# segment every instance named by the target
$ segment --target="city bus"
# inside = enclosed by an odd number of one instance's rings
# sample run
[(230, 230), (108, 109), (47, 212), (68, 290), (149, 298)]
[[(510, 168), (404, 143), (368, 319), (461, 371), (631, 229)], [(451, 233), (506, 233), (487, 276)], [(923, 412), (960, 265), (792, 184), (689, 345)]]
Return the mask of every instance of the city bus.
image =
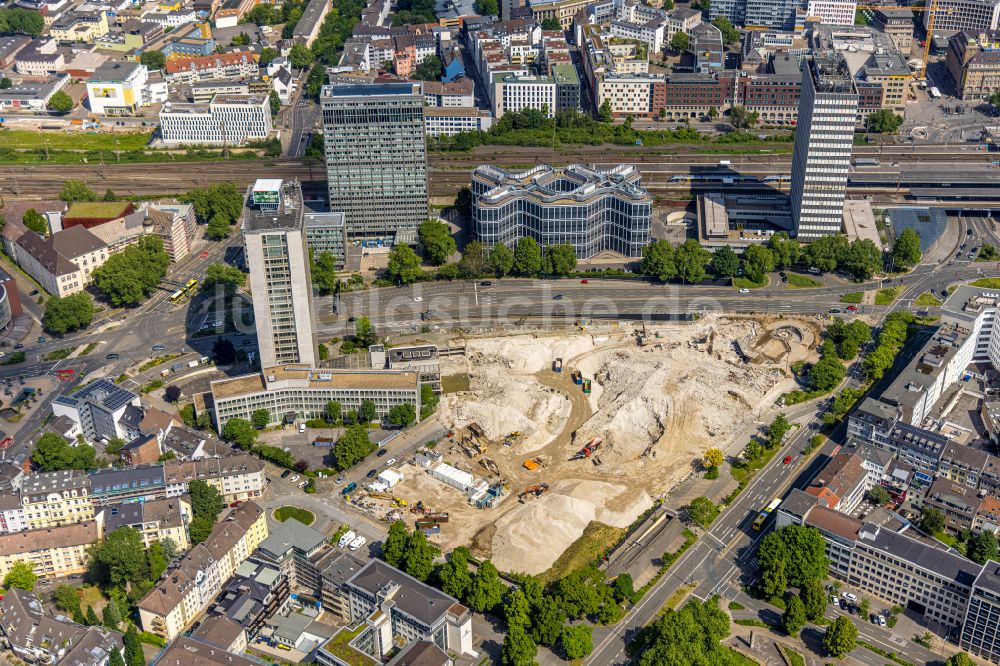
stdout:
[(169, 298), (171, 303), (177, 303), (184, 297), (185, 290), (179, 289), (171, 294)]
[(198, 283), (198, 279), (189, 279), (185, 285), (184, 291), (191, 291), (196, 287)]
[(753, 529), (759, 531), (767, 520), (771, 513), (779, 507), (781, 500), (777, 498), (771, 501), (758, 515), (753, 524)]

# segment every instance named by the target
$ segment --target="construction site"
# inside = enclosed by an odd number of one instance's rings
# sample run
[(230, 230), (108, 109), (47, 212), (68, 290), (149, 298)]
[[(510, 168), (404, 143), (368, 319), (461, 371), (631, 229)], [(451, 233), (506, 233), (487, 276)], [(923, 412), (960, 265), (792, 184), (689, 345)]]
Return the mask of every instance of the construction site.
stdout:
[(401, 519), (422, 530), (445, 550), (468, 545), (476, 557), (490, 557), (500, 569), (536, 574), (545, 571), (594, 521), (615, 527), (626, 527), (685, 476), (698, 471), (703, 451), (714, 446), (736, 455), (746, 442), (735, 437), (754, 421), (771, 419), (777, 397), (794, 386), (790, 365), (813, 358), (823, 324), (819, 320), (709, 315), (695, 322), (632, 326), (623, 324), (575, 332), (461, 339), (467, 354), (442, 359), (441, 375), (468, 374), (470, 390), (443, 396), (436, 417), (449, 433), (430, 448), (422, 449), (394, 476), (378, 479), (368, 491), (360, 489), (349, 499), (356, 507), (381, 519)]

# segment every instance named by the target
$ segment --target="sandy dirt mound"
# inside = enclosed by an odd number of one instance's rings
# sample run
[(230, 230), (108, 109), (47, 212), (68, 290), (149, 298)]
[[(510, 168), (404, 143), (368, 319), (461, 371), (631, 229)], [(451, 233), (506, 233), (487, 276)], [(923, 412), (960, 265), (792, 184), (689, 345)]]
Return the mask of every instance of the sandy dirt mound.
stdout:
[[(500, 569), (537, 574), (549, 568), (563, 551), (579, 538), (588, 524), (595, 520), (617, 527), (627, 527), (652, 501), (644, 492), (636, 495), (618, 485), (596, 481), (574, 480), (567, 479), (554, 486), (550, 493), (513, 509), (497, 521), (493, 544), (494, 561)], [(619, 511), (608, 510), (607, 505), (622, 505)]]

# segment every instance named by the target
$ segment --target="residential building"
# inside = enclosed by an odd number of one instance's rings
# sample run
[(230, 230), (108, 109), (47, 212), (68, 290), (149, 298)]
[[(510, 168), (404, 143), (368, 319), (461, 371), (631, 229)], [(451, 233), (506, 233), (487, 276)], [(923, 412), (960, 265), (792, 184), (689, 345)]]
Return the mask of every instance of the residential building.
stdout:
[(223, 583), (233, 575), (237, 568), (268, 535), (266, 515), (263, 509), (254, 502), (248, 502), (235, 509), (220, 523), (216, 525), (208, 539), (186, 553), (175, 565), (168, 569), (157, 583), (137, 604), (142, 629), (174, 641), (211, 603), (222, 589)]
[(232, 79), (240, 80), (253, 78), (258, 75), (259, 71), (255, 55), (250, 51), (238, 51), (234, 52), (214, 54), (205, 56), (187, 57), (183, 56), (168, 60), (165, 70), (165, 75), (170, 83), (193, 83), (201, 81)]
[(56, 51), (56, 44), (54, 40), (44, 41), (40, 39), (36, 39), (27, 47), (17, 53), (14, 66), (17, 73), (23, 76), (39, 78), (46, 77), (53, 77), (63, 72), (66, 63), (64, 54), (60, 51)]
[(5, 577), (15, 563), (25, 562), (31, 565), (35, 574), (44, 579), (58, 578), (86, 572), (89, 558), (88, 550), (92, 544), (103, 536), (103, 530), (99, 518), (76, 523), (4, 534), (0, 534), (0, 578)]
[(884, 8), (875, 10), (871, 26), (887, 35), (901, 54), (907, 55), (911, 53), (914, 27), (914, 14), (912, 10), (902, 7), (898, 9), (890, 9)]
[(419, 84), (403, 83), (382, 83), (371, 85), (328, 86), (323, 89), (322, 102), (330, 210), (344, 213), (347, 220), (349, 238), (396, 236), (396, 242), (414, 242), (418, 225), (426, 219), (428, 207), (424, 123), (424, 98)]
[(344, 410), (359, 409), (363, 400), (372, 400), (376, 405), (376, 415), (383, 419), (392, 407), (401, 404), (410, 404), (419, 410), (420, 400), (419, 373), (407, 371), (375, 371), (311, 368), (304, 366), (276, 366), (269, 368), (265, 367), (262, 374), (212, 381), (211, 389), (212, 412), (217, 428), (223, 428), (228, 418), (250, 419), (254, 410), (267, 408), (272, 424), (277, 424), (291, 415), (298, 419), (322, 418), (328, 401), (340, 401)]
[(158, 461), (161, 454), (160, 442), (155, 435), (142, 435), (127, 443), (120, 451), (119, 455), (122, 461), (132, 466), (150, 464)]
[(176, 547), (177, 552), (183, 552), (191, 547), (187, 534), (187, 527), (193, 516), (189, 497), (185, 496), (149, 501), (133, 502), (114, 505), (103, 508), (105, 532), (110, 533), (121, 526), (136, 529), (142, 537), (144, 546), (148, 548), (154, 543), (170, 539)]
[(120, 633), (108, 631), (102, 627), (85, 627), (70, 621), (62, 615), (50, 615), (35, 594), (15, 588), (6, 590), (0, 602), (0, 636), (5, 644), (17, 658), (25, 662), (61, 666), (108, 666), (111, 650), (120, 650), (122, 646)]
[(59, 17), (51, 26), (49, 32), (51, 37), (60, 43), (92, 43), (98, 38), (107, 34), (109, 29), (106, 11), (82, 11), (78, 10), (68, 12)]
[(1000, 0), (938, 0), (935, 12), (922, 12), (924, 27), (928, 26), (931, 15), (934, 15), (934, 29), (935, 33), (969, 30), (973, 31), (996, 30), (1000, 27)]
[(362, 623), (362, 630), (350, 642), (336, 636), (319, 648), (316, 661), (322, 666), (339, 666), (357, 663), (358, 653), (381, 662), (396, 646), (418, 641), (430, 641), (443, 650), (458, 655), (476, 656), (472, 644), (471, 612), (456, 600), (392, 567), (377, 559), (372, 559), (344, 585), (350, 595), (352, 622)]
[(790, 194), (795, 235), (806, 241), (842, 232), (843, 213), (858, 105), (858, 96), (845, 60), (839, 53), (815, 54), (813, 60), (805, 62), (793, 155)]
[(807, 7), (807, 14), (809, 18), (819, 18), (822, 23), (841, 25), (854, 25), (857, 6), (856, 0), (809, 0)]
[(271, 82), (260, 78), (255, 78), (246, 80), (212, 80), (196, 82), (191, 84), (191, 101), (197, 104), (208, 104), (218, 95), (230, 96), (235, 95), (268, 95), (271, 90)]
[(218, 440), (211, 434), (207, 434), (182, 427), (173, 427), (163, 437), (162, 446), (164, 450), (174, 453), (176, 462), (184, 462), (209, 458), (216, 458), (234, 455), (233, 449), (228, 445)]
[(331, 548), (321, 552), (320, 557), (314, 557), (312, 561), (320, 576), (321, 588), (318, 595), (324, 610), (332, 613), (342, 622), (346, 624), (351, 622), (351, 612), (350, 595), (345, 585), (347, 581), (351, 578), (367, 564), (367, 560), (360, 559), (348, 552)]
[[(212, 643), (185, 636), (179, 636), (168, 644), (164, 651), (154, 662), (157, 666), (259, 666), (259, 663), (242, 656), (242, 652), (238, 650), (229, 651)], [(231, 635), (223, 632), (219, 639)]]
[(218, 596), (209, 608), (210, 617), (225, 617), (240, 625), (247, 636), (255, 636), (266, 622), (278, 613), (287, 610), (290, 592), (289, 581), (278, 568), (264, 563), (247, 560), (239, 564), (231, 578), (226, 581)]
[(313, 305), (309, 260), (301, 188), (297, 182), (274, 179), (259, 179), (246, 192), (242, 229), (254, 310), (261, 366), (266, 369), (279, 364), (314, 365), (316, 361), (315, 316)]
[(923, 499), (923, 505), (934, 508), (941, 512), (945, 518), (945, 528), (954, 534), (959, 533), (964, 530), (971, 530), (980, 507), (982, 500), (975, 489), (960, 483), (944, 478), (937, 478), (932, 482)]
[(639, 171), (629, 164), (602, 171), (577, 164), (558, 169), (543, 165), (517, 174), (492, 166), (480, 165), (473, 173), (471, 184), (473, 199), (473, 227), (478, 238), (489, 247), (500, 242), (512, 248), (521, 237), (530, 236), (543, 246), (565, 243), (573, 245), (577, 257), (583, 259), (606, 250), (614, 251), (626, 257), (639, 257), (644, 246), (648, 243), (652, 211), (652, 197), (641, 185)]
[(473, 83), (471, 79), (464, 78), (451, 82), (423, 82), (422, 86), (425, 106), (432, 107), (454, 107), (473, 108), (475, 104)]
[(15, 259), (20, 267), (33, 278), (51, 295), (61, 297), (81, 291), (91, 282), (93, 271), (105, 262), (109, 255), (106, 245), (84, 227), (80, 226), (56, 232), (45, 239), (33, 232), (26, 230), (15, 243)]
[(825, 506), (847, 514), (852, 514), (862, 502), (866, 493), (873, 485), (860, 457), (852, 452), (844, 452), (833, 457), (819, 473), (805, 492), (815, 496), (820, 500), (820, 506)]
[(292, 40), (310, 47), (318, 35), (320, 27), (331, 6), (330, 0), (310, 0), (303, 11), (292, 33)]
[(495, 102), (494, 115), (497, 119), (501, 118), (505, 113), (521, 111), (525, 109), (543, 110), (547, 118), (554, 118), (557, 105), (556, 82), (554, 78), (549, 76), (531, 76), (508, 73), (499, 73), (494, 75), (493, 84), (494, 91), (493, 98)]
[(208, 615), (191, 634), (190, 638), (195, 639), (199, 642), (217, 647), (237, 655), (245, 653), (248, 643), (247, 636), (243, 626), (224, 615)]
[[(139, 433), (131, 432), (123, 425), (122, 420), (127, 410), (131, 407), (138, 410), (141, 406), (139, 395), (119, 386), (107, 378), (100, 378), (88, 384), (82, 389), (72, 394), (59, 395), (52, 403), (53, 414), (57, 417), (63, 414), (79, 425), (88, 441), (97, 441), (101, 439), (121, 438), (127, 441)], [(67, 233), (78, 228), (74, 228), (60, 233)]]
[(130, 468), (112, 469), (102, 469), (90, 474), (91, 499), (96, 507), (125, 503), (154, 501), (166, 498), (166, 489), (163, 466), (158, 464)]
[(9, 36), (0, 37), (0, 68), (6, 69), (13, 65), (16, 59), (17, 54), (29, 45), (33, 41), (30, 37), (23, 35), (13, 35)]
[(86, 86), (90, 109), (93, 113), (104, 115), (125, 116), (138, 114), (140, 108), (147, 106), (153, 102), (148, 90), (149, 72), (145, 66), (137, 62), (111, 60), (98, 67), (93, 76), (87, 81)]
[(159, 115), (162, 139), (165, 143), (173, 145), (191, 144), (226, 145), (240, 145), (269, 138), (273, 130), (268, 95), (215, 95), (210, 103), (168, 103), (163, 106)]
[(167, 497), (182, 496), (188, 492), (188, 484), (193, 480), (201, 480), (217, 489), (226, 503), (252, 501), (262, 496), (267, 480), (263, 461), (252, 456), (242, 454), (223, 457), (203, 458), (185, 462), (167, 461), (163, 469)]
[(950, 37), (946, 59), (946, 66), (956, 85), (959, 98), (966, 100), (978, 99), (987, 100), (1000, 85), (1000, 32), (972, 31), (964, 31)]
[(589, 4), (588, 0), (533, 0), (527, 3), (533, 19), (540, 25), (545, 19), (554, 18), (558, 20), (563, 31), (571, 30), (573, 24), (573, 20), (577, 13)]
[(83, 471), (65, 470), (30, 475), (23, 481), (21, 489), (21, 502), (27, 529), (35, 530), (79, 524), (85, 521), (92, 521), (96, 515), (90, 494), (91, 480)]

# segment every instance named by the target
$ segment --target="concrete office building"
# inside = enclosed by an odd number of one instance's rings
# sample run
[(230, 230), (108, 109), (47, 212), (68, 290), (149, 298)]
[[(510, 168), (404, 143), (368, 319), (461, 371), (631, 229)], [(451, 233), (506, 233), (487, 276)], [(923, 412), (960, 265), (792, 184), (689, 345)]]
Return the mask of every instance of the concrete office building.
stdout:
[(959, 646), (970, 654), (996, 663), (1000, 662), (1000, 564), (989, 559), (973, 583), (966, 614), (959, 640)]
[(351, 238), (396, 236), (396, 242), (415, 242), (417, 226), (427, 218), (428, 207), (424, 121), (424, 97), (420, 83), (408, 83), (326, 86), (321, 97), (329, 194), (329, 210), (344, 212), (347, 220), (347, 233)]
[(187, 144), (240, 145), (250, 141), (267, 139), (273, 130), (268, 95), (224, 95), (218, 94), (208, 104), (196, 103), (166, 103), (160, 112), (161, 135), (164, 142), (171, 145)]
[(346, 236), (345, 214), (338, 212), (314, 212), (307, 209), (304, 215), (307, 245), (317, 255), (324, 252), (330, 253), (334, 257), (338, 270), (344, 267), (347, 241)]
[(800, 240), (809, 241), (842, 232), (843, 213), (858, 105), (858, 96), (846, 61), (840, 53), (816, 54), (803, 64), (802, 88), (794, 146), (790, 195), (794, 230)]
[(107, 378), (101, 378), (87, 385), (81, 390), (71, 395), (60, 395), (52, 402), (52, 410), (55, 417), (66, 416), (79, 426), (87, 440), (93, 442), (102, 439), (122, 438), (128, 441), (134, 438), (122, 419), (130, 407), (137, 410), (141, 405), (139, 396), (117, 385)]
[(807, 7), (807, 17), (818, 17), (822, 23), (841, 25), (850, 25), (854, 23), (857, 4), (856, 0), (809, 0)]
[(928, 27), (930, 16), (934, 15), (934, 29), (936, 33), (970, 30), (974, 31), (989, 30), (997, 30), (1000, 25), (1000, 0), (938, 0), (936, 12), (923, 12), (924, 27)]
[(652, 197), (640, 184), (641, 175), (633, 165), (621, 165), (605, 171), (575, 164), (558, 169), (543, 164), (522, 173), (513, 173), (488, 165), (480, 165), (473, 173), (471, 183), (473, 198), (473, 227), (479, 239), (489, 246), (501, 243), (513, 248), (521, 237), (530, 236), (543, 246), (565, 243), (572, 244), (578, 258), (585, 259), (607, 249), (629, 257), (639, 257), (644, 246), (648, 243), (652, 212)]
[(311, 365), (317, 360), (310, 270), (305, 228), (301, 188), (297, 182), (274, 179), (260, 179), (247, 190), (242, 226), (256, 326), (261, 368), (287, 363)]

